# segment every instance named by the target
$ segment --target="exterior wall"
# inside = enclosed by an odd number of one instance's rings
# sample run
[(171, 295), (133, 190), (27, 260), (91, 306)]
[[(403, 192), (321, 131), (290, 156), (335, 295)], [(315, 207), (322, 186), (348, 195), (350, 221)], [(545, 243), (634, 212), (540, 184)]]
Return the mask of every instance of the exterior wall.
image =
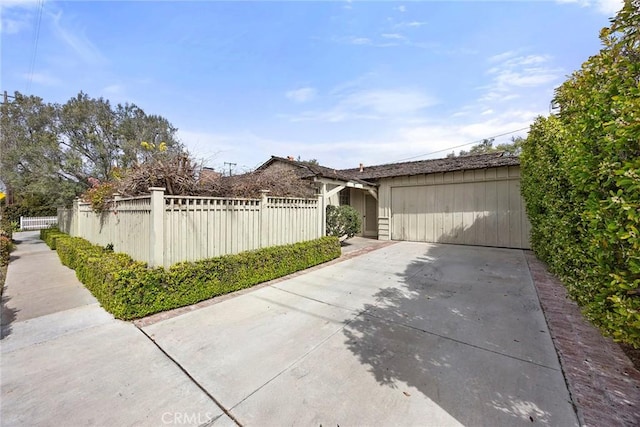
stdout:
[(73, 208), (58, 210), (58, 220), (61, 230), (71, 235), (84, 238), (95, 244), (103, 246), (112, 244), (116, 252), (126, 253), (136, 260), (146, 262), (153, 266), (169, 266), (180, 261), (193, 261), (260, 248), (316, 239), (322, 236), (324, 217), (320, 198), (308, 199), (273, 197), (265, 196), (261, 199), (234, 199), (199, 197), (165, 196), (159, 188), (151, 196), (117, 199), (111, 209), (101, 213), (94, 213), (88, 204), (75, 202)]
[(363, 235), (365, 204), (364, 203), (364, 193), (361, 189), (350, 188), (350, 205), (358, 211), (362, 225), (362, 227), (358, 235), (359, 236)]
[[(381, 180), (378, 195), (378, 239), (390, 241), (394, 233), (392, 210), (394, 189), (396, 189), (396, 203), (403, 197), (413, 196), (417, 207), (410, 207), (423, 213), (416, 216), (416, 221), (427, 221), (427, 225), (419, 222), (409, 223), (410, 228), (433, 226), (433, 231), (431, 235), (426, 230), (424, 241), (432, 241), (463, 244), (475, 240), (485, 241), (487, 245), (513, 247), (529, 248), (529, 234), (530, 226), (519, 190), (520, 168), (515, 166), (400, 177)], [(455, 234), (439, 235), (437, 230), (451, 228), (451, 224), (464, 224)], [(507, 207), (507, 212), (496, 211), (495, 206)], [(411, 188), (417, 189), (415, 193), (411, 194)], [(427, 193), (432, 200), (425, 200)], [(490, 200), (496, 196), (501, 200)], [(475, 233), (472, 240), (469, 233)], [(401, 234), (398, 229), (396, 224), (396, 233)]]

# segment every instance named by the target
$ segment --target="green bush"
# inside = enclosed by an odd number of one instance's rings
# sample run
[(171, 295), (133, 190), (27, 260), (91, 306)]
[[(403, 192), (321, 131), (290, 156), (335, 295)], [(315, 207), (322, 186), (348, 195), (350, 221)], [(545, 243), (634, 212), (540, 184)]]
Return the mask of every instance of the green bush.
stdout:
[(149, 269), (144, 263), (134, 261), (127, 255), (110, 251), (79, 238), (71, 237), (53, 229), (40, 233), (48, 244), (55, 246), (62, 263), (75, 270), (78, 278), (92, 293), (105, 309), (118, 318), (128, 320), (187, 305), (280, 277), (340, 257), (340, 248), (337, 238), (325, 237), (312, 241), (251, 251), (193, 262), (178, 263), (166, 270), (162, 268)]
[(522, 149), (522, 191), (531, 225), (531, 245), (535, 252), (565, 284), (570, 295), (581, 305), (586, 316), (614, 339), (640, 348), (640, 299), (637, 294), (640, 284), (640, 130), (638, 119), (640, 108), (640, 61), (640, 46), (637, 42), (637, 29), (640, 25), (640, 0), (628, 1), (609, 27), (601, 32), (603, 47), (598, 55), (594, 55), (557, 90), (555, 100), (560, 109), (559, 115), (536, 120)]
[(329, 205), (326, 209), (326, 225), (327, 235), (341, 238), (343, 237), (350, 238), (361, 232), (362, 225), (360, 215), (356, 209), (348, 205), (335, 206)]
[(52, 227), (40, 230), (40, 239), (44, 241), (51, 249), (56, 250), (56, 241), (58, 237), (64, 236), (69, 237), (68, 235), (62, 232), (56, 227)]
[(4, 266), (8, 264), (10, 257), (10, 253), (13, 249), (13, 244), (10, 238), (6, 236), (0, 235), (0, 266)]
[(11, 205), (3, 206), (3, 215), (6, 220), (10, 222), (19, 222), (21, 216), (26, 217), (30, 217), (53, 216), (57, 215), (57, 208), (49, 206), (27, 206), (19, 204), (15, 204)]

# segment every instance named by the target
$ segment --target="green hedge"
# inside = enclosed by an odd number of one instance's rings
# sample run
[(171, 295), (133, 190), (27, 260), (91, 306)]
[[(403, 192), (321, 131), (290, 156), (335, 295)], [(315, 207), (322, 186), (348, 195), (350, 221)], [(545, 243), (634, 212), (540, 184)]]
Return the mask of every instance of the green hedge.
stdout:
[(56, 241), (58, 237), (69, 237), (68, 235), (62, 232), (56, 227), (51, 227), (49, 228), (40, 230), (40, 239), (44, 241), (51, 249), (56, 250)]
[(13, 249), (13, 245), (12, 240), (8, 237), (0, 234), (0, 268), (8, 264), (10, 259), (10, 253)]
[(133, 261), (128, 255), (112, 252), (81, 239), (65, 235), (54, 229), (41, 232), (44, 241), (56, 249), (63, 264), (75, 270), (78, 278), (92, 293), (105, 309), (118, 318), (128, 320), (187, 305), (274, 279), (337, 258), (341, 254), (338, 239), (331, 237), (325, 237), (312, 241), (251, 251), (194, 262), (177, 263), (166, 270), (162, 268), (149, 269), (144, 263)]
[(536, 120), (523, 147), (522, 161), (522, 191), (531, 225), (531, 245), (538, 257), (547, 262), (551, 270), (561, 278), (569, 293), (583, 308), (585, 315), (615, 340), (640, 348), (640, 128), (638, 118), (640, 107), (640, 61), (640, 46), (637, 42), (637, 29), (640, 25), (640, 0), (634, 0), (627, 3), (609, 27), (601, 33), (603, 48), (557, 89), (555, 101), (560, 110), (557, 115)]

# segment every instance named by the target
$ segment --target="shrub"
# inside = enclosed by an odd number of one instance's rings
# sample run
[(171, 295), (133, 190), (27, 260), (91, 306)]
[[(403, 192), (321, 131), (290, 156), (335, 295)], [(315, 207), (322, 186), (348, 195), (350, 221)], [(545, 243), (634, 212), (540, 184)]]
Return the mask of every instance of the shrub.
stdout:
[(58, 237), (64, 236), (69, 237), (68, 235), (62, 232), (56, 227), (52, 227), (40, 230), (40, 239), (44, 241), (51, 249), (56, 250), (56, 241)]
[(4, 235), (0, 235), (0, 266), (4, 266), (8, 264), (10, 257), (10, 253), (13, 249), (13, 244), (10, 238)]
[(581, 305), (586, 316), (614, 339), (640, 348), (640, 176), (640, 131), (637, 115), (640, 110), (639, 63), (640, 47), (637, 42), (637, 29), (640, 24), (640, 0), (627, 1), (610, 27), (601, 32), (603, 48), (557, 89), (555, 101), (560, 108), (559, 115), (536, 120), (524, 145), (522, 157), (522, 192), (532, 227), (531, 242), (533, 250), (565, 284), (570, 295)]
[(11, 220), (10, 222), (6, 216), (3, 216), (0, 220), (0, 236), (4, 236), (10, 238), (8, 239), (12, 239), (12, 236), (15, 229), (14, 225)]
[(3, 219), (9, 222), (19, 222), (21, 216), (26, 217), (56, 216), (58, 208), (50, 206), (27, 206), (20, 204), (15, 204), (11, 205), (3, 206)]
[(357, 234), (361, 231), (361, 219), (357, 210), (348, 205), (342, 205), (338, 207), (330, 205), (326, 209), (326, 223), (327, 235), (341, 238), (345, 237), (350, 238)]
[(194, 262), (177, 263), (167, 270), (160, 268), (150, 269), (143, 263), (134, 261), (126, 254), (114, 253), (99, 246), (93, 245), (83, 239), (71, 237), (52, 228), (41, 233), (47, 244), (55, 246), (62, 263), (75, 270), (78, 278), (92, 293), (105, 309), (118, 318), (128, 320), (187, 305), (283, 276), (330, 260), (340, 256), (340, 248), (337, 238), (325, 237), (312, 241), (251, 251)]

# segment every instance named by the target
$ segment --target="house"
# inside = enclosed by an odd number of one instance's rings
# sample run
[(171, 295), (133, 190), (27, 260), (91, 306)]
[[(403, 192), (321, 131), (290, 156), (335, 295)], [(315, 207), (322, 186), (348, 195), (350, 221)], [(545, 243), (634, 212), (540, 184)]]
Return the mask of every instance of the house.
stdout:
[(520, 158), (498, 152), (485, 154), (369, 166), (361, 165), (357, 168), (341, 170), (296, 161), (291, 158), (273, 157), (258, 169), (287, 168), (297, 171), (300, 177), (314, 182), (326, 205), (350, 204), (360, 213), (363, 224), (361, 235), (382, 240), (398, 240), (449, 243), (514, 248), (529, 248), (529, 233), (530, 227), (520, 192)]

